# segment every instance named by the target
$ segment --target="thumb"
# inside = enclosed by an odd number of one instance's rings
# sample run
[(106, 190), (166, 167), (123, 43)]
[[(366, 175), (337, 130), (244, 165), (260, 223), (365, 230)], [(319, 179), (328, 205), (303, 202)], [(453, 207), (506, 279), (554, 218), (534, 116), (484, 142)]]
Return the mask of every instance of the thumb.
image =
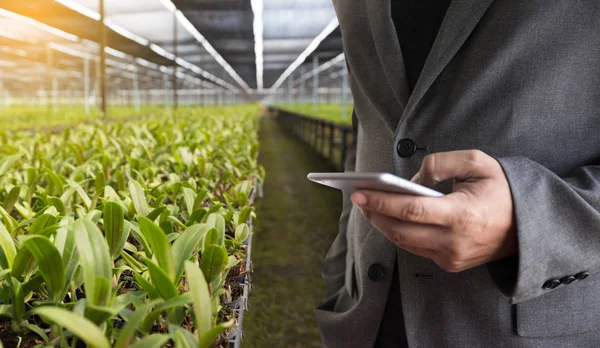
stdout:
[(443, 181), (454, 179), (461, 181), (463, 180), (488, 178), (494, 176), (494, 168), (495, 160), (491, 157), (479, 150), (464, 150), (457, 151), (437, 153), (426, 156), (423, 161), (420, 171), (415, 177), (418, 177), (419, 183), (425, 186), (432, 187)]

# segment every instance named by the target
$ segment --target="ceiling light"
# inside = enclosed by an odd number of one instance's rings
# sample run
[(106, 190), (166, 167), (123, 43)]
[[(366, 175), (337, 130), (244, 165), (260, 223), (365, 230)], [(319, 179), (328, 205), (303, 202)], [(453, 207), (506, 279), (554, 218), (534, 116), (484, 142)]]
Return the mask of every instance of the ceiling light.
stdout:
[[(208, 52), (227, 72), (238, 84), (248, 92), (250, 89), (248, 85), (214, 48), (206, 39), (185, 16), (181, 11), (177, 10), (175, 14), (180, 23), (204, 48)], [(164, 3), (170, 0), (160, 0)]]
[(129, 31), (109, 20), (105, 20), (105, 25), (114, 31), (123, 36), (134, 41), (139, 44), (143, 46), (148, 46), (150, 42), (147, 40)]
[(339, 64), (345, 60), (345, 54), (343, 53), (334, 58), (319, 66), (319, 67), (308, 72), (302, 76), (296, 81), (296, 85), (303, 82), (320, 73), (330, 68), (335, 65)]
[(68, 33), (40, 22), (28, 17), (20, 15), (16, 13), (5, 10), (0, 7), (0, 16), (2, 16), (20, 21), (31, 25), (37, 28), (49, 33), (67, 40), (75, 42), (79, 41), (79, 38), (75, 35)]
[(263, 53), (264, 49), (263, 38), (264, 30), (263, 15), (263, 11), (264, 5), (263, 0), (251, 0), (251, 4), (254, 15), (254, 21), (253, 26), (255, 42), (256, 69), (257, 87), (258, 91), (262, 91), (264, 87), (263, 83), (264, 65), (264, 60)]
[(175, 55), (165, 50), (161, 47), (155, 44), (150, 44), (150, 46), (149, 47), (155, 52), (160, 55), (169, 60), (175, 60)]
[(288, 67), (271, 88), (271, 93), (275, 93), (279, 89), (283, 83), (312, 53), (316, 50), (323, 40), (329, 36), (339, 25), (338, 20), (336, 16), (325, 28), (308, 46), (292, 64)]
[(69, 0), (54, 0), (57, 2), (85, 16), (93, 19), (97, 21), (101, 20), (101, 15), (97, 12), (94, 11), (86, 7), (75, 1)]

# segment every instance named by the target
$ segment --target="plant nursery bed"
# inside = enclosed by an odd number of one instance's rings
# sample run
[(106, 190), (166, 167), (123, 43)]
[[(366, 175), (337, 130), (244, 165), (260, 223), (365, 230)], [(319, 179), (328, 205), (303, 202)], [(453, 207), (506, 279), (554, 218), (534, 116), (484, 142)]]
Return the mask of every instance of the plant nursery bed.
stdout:
[(251, 242), (255, 192), (264, 178), (264, 170), (258, 164), (257, 109), (253, 106), (189, 110), (172, 115), (159, 115), (139, 121), (81, 125), (54, 133), (0, 133), (0, 318), (0, 340), (9, 346), (98, 347), (226, 347), (239, 346), (242, 319), (248, 295), (251, 266)]

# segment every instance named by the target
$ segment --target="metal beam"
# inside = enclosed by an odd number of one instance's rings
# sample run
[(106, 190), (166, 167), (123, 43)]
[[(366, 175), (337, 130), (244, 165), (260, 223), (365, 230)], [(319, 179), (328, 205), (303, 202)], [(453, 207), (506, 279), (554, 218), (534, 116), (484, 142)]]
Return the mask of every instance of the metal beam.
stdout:
[(101, 110), (105, 119), (108, 118), (107, 101), (106, 94), (107, 90), (106, 77), (106, 55), (105, 48), (107, 45), (107, 41), (105, 21), (105, 11), (104, 0), (99, 0), (100, 20), (99, 24), (101, 33), (100, 52), (100, 76), (101, 74), (100, 83), (101, 105)]
[[(174, 110), (178, 110), (178, 82), (177, 77), (178, 65), (174, 59), (173, 64), (173, 93), (173, 104)], [(173, 12), (173, 33), (174, 37), (173, 41), (173, 45), (174, 51), (173, 53), (177, 58), (178, 54), (178, 21), (176, 16), (176, 12)]]

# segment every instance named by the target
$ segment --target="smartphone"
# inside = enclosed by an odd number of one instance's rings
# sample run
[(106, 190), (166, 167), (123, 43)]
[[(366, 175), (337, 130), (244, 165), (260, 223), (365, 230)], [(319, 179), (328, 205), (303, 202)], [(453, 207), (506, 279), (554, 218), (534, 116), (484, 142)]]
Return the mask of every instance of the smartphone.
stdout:
[(424, 186), (412, 182), (389, 173), (373, 173), (349, 172), (347, 173), (312, 173), (308, 174), (307, 178), (312, 181), (320, 184), (341, 190), (346, 193), (351, 193), (358, 190), (370, 190), (404, 194), (433, 197), (442, 197), (444, 194)]

